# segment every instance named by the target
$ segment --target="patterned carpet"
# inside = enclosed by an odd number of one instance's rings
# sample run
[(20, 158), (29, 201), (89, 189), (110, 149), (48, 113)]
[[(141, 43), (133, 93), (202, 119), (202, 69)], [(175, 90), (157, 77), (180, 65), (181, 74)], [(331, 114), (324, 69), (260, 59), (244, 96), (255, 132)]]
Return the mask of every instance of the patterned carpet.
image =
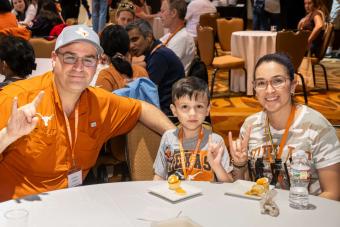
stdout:
[[(233, 136), (238, 136), (239, 130), (245, 118), (254, 113), (261, 110), (261, 107), (255, 98), (246, 96), (240, 96), (240, 94), (233, 94), (230, 98), (212, 98), (211, 118), (214, 131), (223, 136), (226, 141), (227, 132), (231, 130), (233, 132)], [(330, 90), (328, 92), (324, 89), (317, 91), (309, 91), (308, 98), (309, 106), (319, 111), (333, 124), (340, 125), (340, 59), (326, 59), (321, 62), (325, 65), (327, 71)], [(226, 71), (221, 71), (217, 76), (213, 93), (219, 95), (224, 94), (228, 91), (227, 76), (228, 76)], [(316, 65), (316, 76), (317, 88), (324, 88), (324, 80), (321, 68)], [(297, 95), (295, 98), (297, 102), (304, 103), (303, 95)], [(209, 68), (209, 75), (211, 75), (212, 70)]]

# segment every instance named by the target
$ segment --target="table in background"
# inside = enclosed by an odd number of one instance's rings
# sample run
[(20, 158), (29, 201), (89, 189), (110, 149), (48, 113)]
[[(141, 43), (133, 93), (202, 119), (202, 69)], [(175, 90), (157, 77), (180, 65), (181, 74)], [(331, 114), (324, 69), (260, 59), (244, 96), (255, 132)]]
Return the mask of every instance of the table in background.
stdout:
[(163, 199), (148, 193), (148, 188), (165, 182), (154, 181), (148, 182), (135, 181), (131, 182), (114, 183), (85, 186), (54, 191), (37, 195), (34, 201), (20, 200), (20, 204), (15, 200), (0, 203), (0, 226), (4, 226), (5, 222), (3, 214), (7, 210), (18, 207), (24, 208), (29, 211), (29, 227), (79, 226), (86, 227), (99, 226), (103, 227), (120, 226), (150, 226), (149, 222), (137, 220), (144, 209), (149, 208), (169, 209), (182, 211), (181, 215), (190, 217), (194, 221), (205, 227), (228, 226), (247, 226), (276, 227), (299, 226), (318, 227), (322, 226), (333, 227), (338, 227), (340, 222), (340, 202), (329, 200), (314, 196), (310, 196), (310, 203), (316, 206), (316, 210), (296, 210), (289, 207), (288, 197), (289, 191), (279, 190), (276, 199), (281, 214), (277, 217), (260, 214), (259, 201), (225, 195), (226, 188), (231, 184), (217, 184), (206, 182), (190, 182), (186, 183), (203, 189), (203, 195), (175, 203), (171, 203)]
[[(248, 76), (247, 81), (247, 95), (253, 95), (253, 88), (252, 84), (254, 72), (255, 65), (259, 58), (267, 54), (274, 53), (276, 48), (276, 37), (277, 33), (268, 31), (240, 31), (232, 33), (231, 41), (231, 52), (233, 56), (243, 58), (245, 61), (245, 68), (246, 66)], [(230, 90), (236, 92), (244, 92), (246, 88), (244, 86), (244, 81), (245, 79), (243, 70), (232, 70), (231, 79)]]

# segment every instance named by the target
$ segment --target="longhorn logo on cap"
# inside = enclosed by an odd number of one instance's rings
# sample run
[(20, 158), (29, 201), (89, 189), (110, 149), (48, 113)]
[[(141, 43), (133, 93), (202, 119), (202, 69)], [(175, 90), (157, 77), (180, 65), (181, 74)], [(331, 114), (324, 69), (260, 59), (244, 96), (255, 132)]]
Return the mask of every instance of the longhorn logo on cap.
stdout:
[(88, 38), (89, 34), (89, 33), (82, 28), (81, 27), (75, 32), (77, 33), (83, 37), (84, 38)]

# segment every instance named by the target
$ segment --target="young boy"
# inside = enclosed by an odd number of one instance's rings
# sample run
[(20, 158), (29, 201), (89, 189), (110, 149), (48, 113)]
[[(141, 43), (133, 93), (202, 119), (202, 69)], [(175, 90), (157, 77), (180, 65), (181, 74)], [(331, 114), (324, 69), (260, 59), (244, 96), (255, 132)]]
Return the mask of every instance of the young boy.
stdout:
[(229, 182), (233, 180), (231, 172), (232, 168), (229, 164), (229, 156), (222, 137), (212, 132), (201, 124), (209, 113), (210, 107), (208, 86), (203, 80), (196, 77), (185, 77), (176, 82), (172, 88), (172, 103), (170, 107), (173, 113), (178, 119), (180, 123), (179, 128), (166, 131), (163, 136), (161, 142), (156, 159), (153, 166), (155, 173), (154, 180), (166, 180), (170, 175), (175, 174), (182, 180), (211, 181), (216, 180), (218, 181)]

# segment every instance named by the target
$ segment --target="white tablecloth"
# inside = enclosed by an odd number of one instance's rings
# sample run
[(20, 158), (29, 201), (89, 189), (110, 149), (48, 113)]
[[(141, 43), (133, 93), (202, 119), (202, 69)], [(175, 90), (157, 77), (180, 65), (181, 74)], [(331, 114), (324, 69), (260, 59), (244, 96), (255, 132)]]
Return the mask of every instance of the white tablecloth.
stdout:
[(26, 208), (29, 212), (29, 227), (47, 227), (74, 226), (89, 227), (98, 226), (102, 227), (121, 226), (150, 226), (149, 222), (135, 219), (146, 209), (150, 208), (169, 209), (182, 211), (181, 216), (189, 216), (192, 220), (205, 227), (234, 226), (285, 227), (289, 226), (328, 227), (339, 227), (340, 221), (340, 202), (329, 200), (314, 196), (310, 196), (310, 203), (316, 206), (316, 210), (296, 210), (288, 206), (288, 191), (278, 190), (276, 201), (281, 210), (278, 218), (260, 214), (259, 201), (225, 195), (224, 193), (231, 184), (215, 184), (207, 182), (188, 182), (191, 184), (202, 189), (202, 195), (175, 203), (171, 203), (163, 199), (148, 193), (148, 188), (166, 182), (142, 182), (113, 183), (87, 186), (55, 191), (37, 195), (34, 200), (11, 200), (0, 204), (0, 227), (5, 225), (3, 213), (11, 208)]
[[(255, 65), (259, 58), (267, 54), (274, 53), (276, 44), (276, 32), (264, 31), (241, 31), (232, 33), (231, 42), (231, 52), (233, 56), (240, 57), (245, 60), (248, 77), (247, 80), (247, 95), (253, 95), (253, 88), (252, 84)], [(243, 70), (232, 70), (230, 90), (236, 92), (244, 92), (246, 88), (244, 86), (244, 81), (245, 79)]]

